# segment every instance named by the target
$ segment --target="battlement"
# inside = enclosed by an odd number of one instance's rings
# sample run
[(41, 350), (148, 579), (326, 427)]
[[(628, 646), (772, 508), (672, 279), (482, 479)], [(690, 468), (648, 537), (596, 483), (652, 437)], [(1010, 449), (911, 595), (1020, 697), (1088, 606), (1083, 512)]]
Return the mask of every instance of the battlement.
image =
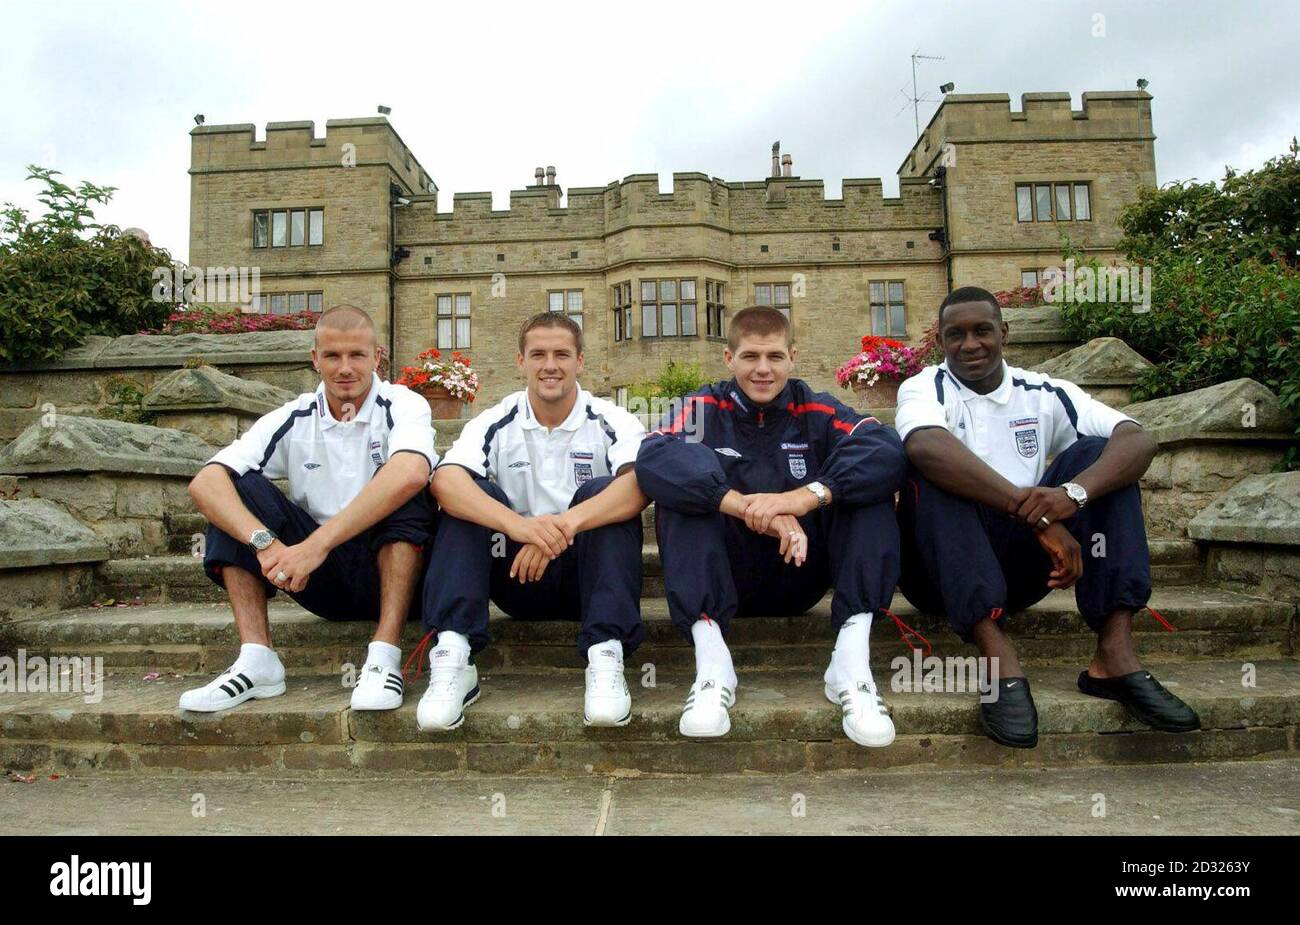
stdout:
[(1072, 110), (1070, 93), (1063, 92), (1022, 93), (1019, 111), (1013, 111), (1009, 94), (948, 94), (898, 169), (899, 176), (924, 176), (932, 167), (944, 144), (1047, 141), (1101, 141), (1105, 140), (1154, 141), (1151, 119), (1151, 95), (1144, 90), (1083, 92), (1081, 110)]
[(930, 226), (942, 222), (940, 195), (924, 179), (904, 178), (897, 197), (885, 197), (880, 178), (845, 178), (840, 198), (827, 198), (823, 180), (783, 177), (744, 181), (726, 181), (701, 172), (673, 172), (671, 192), (661, 192), (658, 173), (636, 173), (602, 186), (570, 187), (564, 206), (558, 185), (537, 185), (511, 191), (508, 209), (493, 209), (490, 191), (455, 192), (451, 211), (438, 213), (431, 197), (417, 197), (399, 218), (399, 235), (423, 241), (427, 232), (439, 239), (461, 228), (509, 234), (515, 225), (526, 226), (540, 221), (555, 234), (579, 236), (608, 233), (628, 227), (662, 225), (707, 224), (741, 232), (779, 224), (816, 230), (849, 226)]
[(317, 137), (313, 121), (267, 122), (264, 140), (258, 141), (254, 124), (200, 125), (191, 130), (191, 175), (250, 170), (388, 165), (410, 191), (423, 193), (429, 189), (431, 178), (386, 118), (377, 116), (351, 119), (327, 120), (325, 135)]

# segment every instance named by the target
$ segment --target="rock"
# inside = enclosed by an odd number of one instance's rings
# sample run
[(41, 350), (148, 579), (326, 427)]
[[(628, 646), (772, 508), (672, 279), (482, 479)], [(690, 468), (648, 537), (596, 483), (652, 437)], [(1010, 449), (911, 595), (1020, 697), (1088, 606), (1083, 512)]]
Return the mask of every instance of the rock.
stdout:
[(1036, 367), (1037, 371), (1051, 377), (1065, 380), (1083, 387), (1096, 386), (1133, 385), (1153, 365), (1119, 338), (1104, 337), (1094, 339), (1067, 352), (1047, 360)]
[(1010, 342), (1015, 343), (1046, 342), (1062, 342), (1070, 339), (1066, 333), (1059, 308), (1045, 305), (1008, 308), (1003, 311), (1003, 315), (1010, 328)]
[(1300, 471), (1254, 475), (1242, 480), (1194, 517), (1189, 523), (1188, 532), (1194, 539), (1223, 542), (1300, 546)]
[(143, 410), (156, 413), (161, 412), (227, 411), (257, 417), (276, 409), (295, 397), (292, 393), (268, 384), (250, 381), (226, 374), (210, 366), (178, 369), (160, 380), (143, 399)]
[(28, 568), (56, 564), (97, 562), (109, 559), (108, 546), (93, 532), (52, 500), (24, 500), (0, 501), (0, 569)]
[(39, 422), (31, 425), (0, 452), (0, 474), (20, 475), (43, 473), (105, 472), (182, 476), (193, 476), (215, 452), (214, 448), (193, 435), (176, 430), (95, 418), (58, 415), (52, 427)]
[(1254, 380), (1243, 378), (1186, 393), (1129, 405), (1120, 410), (1138, 421), (1158, 443), (1165, 444), (1189, 441), (1244, 441), (1289, 442), (1295, 439), (1295, 420), (1270, 390)]
[(151, 335), (130, 335), (117, 338), (99, 354), (95, 362), (97, 368), (117, 367), (122, 368), (164, 366), (174, 366), (188, 358), (201, 357), (210, 364), (224, 366), (244, 364), (290, 364), (307, 362), (314, 340), (314, 331), (270, 331), (231, 335), (215, 334)]

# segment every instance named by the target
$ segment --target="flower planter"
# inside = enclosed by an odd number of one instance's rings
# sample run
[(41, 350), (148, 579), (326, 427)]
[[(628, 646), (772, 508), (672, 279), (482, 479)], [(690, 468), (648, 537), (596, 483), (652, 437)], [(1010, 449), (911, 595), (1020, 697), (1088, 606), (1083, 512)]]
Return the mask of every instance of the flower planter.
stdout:
[(896, 380), (879, 379), (875, 385), (869, 386), (860, 381), (853, 381), (852, 386), (854, 393), (859, 396), (863, 406), (868, 409), (895, 407), (897, 402), (897, 398), (900, 382)]
[(441, 386), (429, 386), (425, 385), (416, 389), (428, 402), (433, 420), (459, 419), (465, 407), (466, 402), (452, 396), (447, 389)]

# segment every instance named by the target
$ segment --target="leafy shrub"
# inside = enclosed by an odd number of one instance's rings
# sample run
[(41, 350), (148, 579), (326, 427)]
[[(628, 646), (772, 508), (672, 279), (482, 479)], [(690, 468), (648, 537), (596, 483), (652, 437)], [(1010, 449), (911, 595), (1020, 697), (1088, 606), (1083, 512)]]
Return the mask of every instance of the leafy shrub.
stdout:
[(191, 333), (224, 334), (287, 330), (313, 330), (320, 314), (307, 311), (290, 314), (268, 314), (244, 313), (238, 310), (216, 309), (197, 307), (189, 310), (174, 311), (157, 327), (139, 333), (167, 335)]
[(44, 184), (39, 199), (47, 209), (42, 217), (32, 220), (26, 211), (8, 202), (0, 213), (0, 362), (11, 363), (54, 359), (92, 334), (119, 335), (158, 325), (174, 307), (174, 303), (154, 300), (154, 270), (161, 267), (171, 271), (173, 261), (166, 250), (154, 247), (114, 226), (95, 224), (92, 205), (110, 202), (114, 189), (83, 182), (74, 189), (56, 179), (58, 171), (29, 165), (27, 179)]
[(708, 381), (697, 364), (682, 364), (669, 360), (656, 379), (631, 385), (628, 390), (629, 398), (672, 400), (681, 398), (695, 391)]

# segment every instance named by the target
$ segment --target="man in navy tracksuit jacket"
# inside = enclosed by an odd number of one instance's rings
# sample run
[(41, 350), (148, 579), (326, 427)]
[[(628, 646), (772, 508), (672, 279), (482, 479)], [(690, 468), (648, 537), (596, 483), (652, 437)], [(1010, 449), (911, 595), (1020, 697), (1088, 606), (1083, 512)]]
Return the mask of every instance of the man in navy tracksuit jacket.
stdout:
[(868, 641), (872, 615), (890, 604), (898, 576), (900, 557), (893, 498), (907, 467), (897, 432), (790, 377), (795, 355), (788, 320), (778, 310), (755, 306), (736, 313), (724, 357), (735, 378), (698, 389), (641, 446), (635, 466), (641, 490), (656, 503), (656, 524), (671, 619), (696, 645), (697, 675), (679, 725), (683, 735), (718, 736), (730, 730), (727, 708), (734, 702), (736, 676), (723, 638), (733, 616), (802, 614), (834, 587), (831, 617), (839, 636), (826, 677), (826, 696), (843, 708), (845, 733), (861, 745), (888, 745), (894, 738), (893, 726), (876, 691), (868, 665)]

